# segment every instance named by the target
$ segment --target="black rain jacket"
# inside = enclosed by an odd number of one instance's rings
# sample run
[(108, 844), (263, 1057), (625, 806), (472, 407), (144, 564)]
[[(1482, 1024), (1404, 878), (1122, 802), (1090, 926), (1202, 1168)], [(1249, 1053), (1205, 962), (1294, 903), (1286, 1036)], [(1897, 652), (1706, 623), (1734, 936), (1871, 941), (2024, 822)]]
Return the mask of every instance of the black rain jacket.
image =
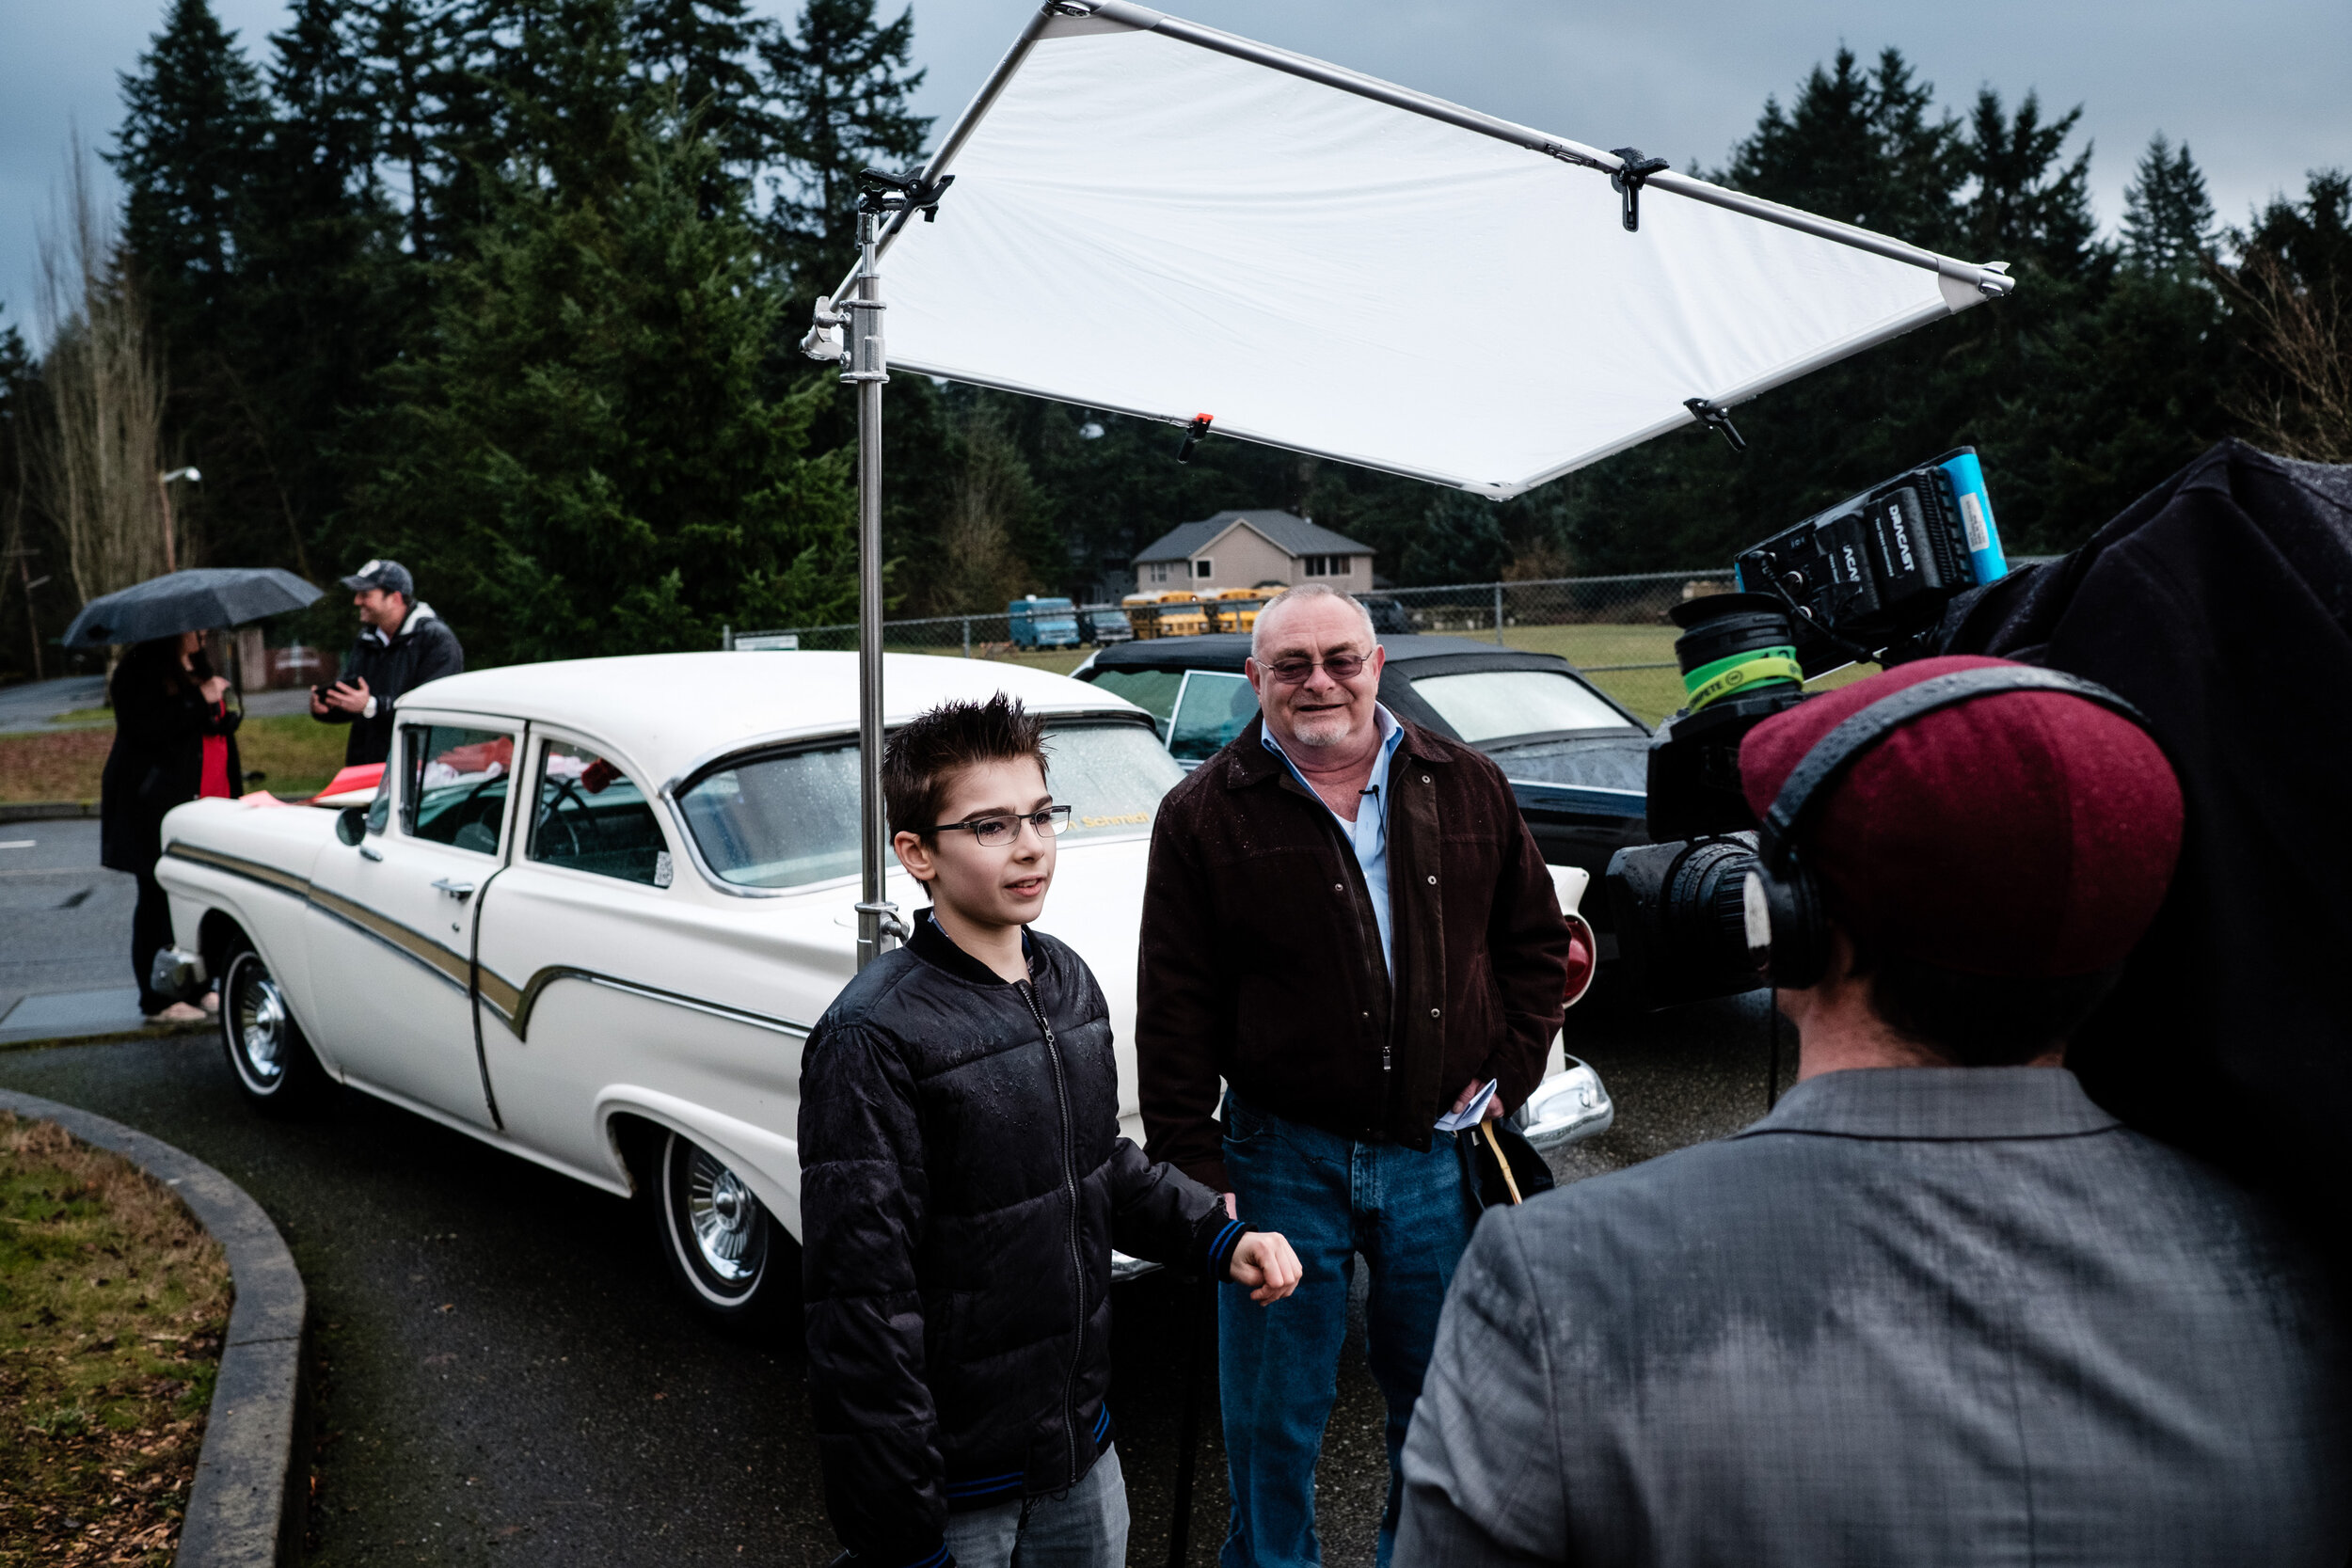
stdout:
[(2231, 440), (2217, 446), (2118, 515), (2073, 553), (1954, 600), (1934, 652), (1996, 655), (2101, 681), (2139, 708), (2176, 768), (2187, 811), (2181, 859), (2165, 903), (2107, 1002), (2070, 1038), (2067, 1061), (2094, 1101), (2130, 1125), (2209, 1159), (2291, 1206), (2343, 1267), (2352, 1268), (2343, 1214), (2352, 1206), (2352, 1164), (2344, 1158), (2344, 1121), (2352, 1112), (2352, 1027), (2339, 966), (2352, 944), (2352, 904), (2344, 896), (2343, 827), (2352, 769), (2352, 467), (2282, 459)]
[(158, 655), (143, 647), (124, 657), (109, 685), (117, 729), (101, 780), (101, 863), (111, 869), (150, 876), (161, 854), (161, 824), (167, 812), (200, 795), (204, 736), (227, 736), (227, 771), (232, 794), (243, 789), (242, 763), (235, 736), (243, 713), (202, 702), (196, 685), (210, 676), (210, 665), (200, 665), (192, 680), (178, 667), (176, 647)]
[(364, 678), (377, 702), (376, 713), (364, 717), (332, 709), (320, 718), (322, 722), (352, 724), (352, 732), (346, 746), (346, 768), (388, 761), (396, 708), (399, 698), (427, 682), (463, 672), (464, 653), (455, 633), (424, 603), (414, 606), (397, 634), (387, 640), (373, 627), (362, 628), (338, 673), (337, 683)]
[(1219, 1197), (1167, 1164), (1153, 1165), (1118, 1129), (1118, 1083), (1106, 1002), (1083, 960), (1050, 936), (1024, 933), (1032, 981), (1009, 984), (953, 944), (925, 911), (910, 946), (880, 957), (846, 987), (812, 1033), (803, 1055), (799, 1124), (808, 1372), (830, 1516), (846, 1547), (878, 1568), (940, 1559), (946, 1514), (1065, 1490), (1086, 1476), (1112, 1437), (1108, 1409), (1111, 1249), (1223, 1275), (1246, 1226), (1227, 1219)]

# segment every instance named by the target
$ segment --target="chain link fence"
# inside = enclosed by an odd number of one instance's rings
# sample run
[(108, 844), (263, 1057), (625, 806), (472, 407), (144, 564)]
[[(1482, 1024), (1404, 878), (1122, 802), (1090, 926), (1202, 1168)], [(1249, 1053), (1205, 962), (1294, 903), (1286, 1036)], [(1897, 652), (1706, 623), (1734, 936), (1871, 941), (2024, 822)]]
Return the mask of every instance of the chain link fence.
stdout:
[[(1731, 572), (1719, 569), (1378, 590), (1360, 594), (1382, 632), (1446, 635), (1562, 656), (1633, 711), (1655, 722), (1680, 704), (1680, 687), (1671, 646), (1676, 633), (1667, 610), (1688, 598), (1731, 589)], [(1096, 644), (1136, 638), (1247, 630), (1266, 596), (1247, 590), (1227, 593), (1137, 594), (1121, 603), (1073, 606), (1065, 600), (1042, 600), (1032, 610), (884, 622), (884, 646), (889, 651), (1006, 659), (1059, 671), (1074, 668)], [(724, 647), (852, 651), (857, 644), (854, 622), (763, 631), (725, 631)]]

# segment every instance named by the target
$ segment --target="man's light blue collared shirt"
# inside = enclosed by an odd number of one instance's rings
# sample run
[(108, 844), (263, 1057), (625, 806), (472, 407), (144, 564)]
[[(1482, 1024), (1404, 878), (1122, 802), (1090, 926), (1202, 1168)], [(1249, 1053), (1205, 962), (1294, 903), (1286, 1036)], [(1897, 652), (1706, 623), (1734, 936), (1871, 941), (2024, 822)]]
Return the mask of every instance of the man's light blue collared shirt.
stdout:
[[(1391, 759), (1403, 737), (1402, 727), (1384, 705), (1375, 704), (1375, 720), (1383, 739), (1364, 793), (1370, 800), (1359, 804), (1355, 822), (1331, 815), (1358, 859), (1374, 909), (1386, 966), (1393, 978), (1391, 900), (1387, 855), (1386, 816), (1388, 800), (1386, 788)], [(1280, 746), (1270, 727), (1260, 725), (1264, 746), (1282, 760), (1311, 798), (1322, 803), (1312, 785)]]

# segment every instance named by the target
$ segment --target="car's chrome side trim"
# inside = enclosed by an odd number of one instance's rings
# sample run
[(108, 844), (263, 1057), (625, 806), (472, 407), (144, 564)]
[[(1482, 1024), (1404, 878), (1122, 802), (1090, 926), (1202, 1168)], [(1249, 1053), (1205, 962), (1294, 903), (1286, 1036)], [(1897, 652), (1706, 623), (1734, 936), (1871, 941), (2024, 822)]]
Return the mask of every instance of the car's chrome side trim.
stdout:
[(342, 896), (315, 886), (310, 879), (247, 859), (175, 841), (167, 847), (164, 854), (230, 873), (299, 896), (312, 907), (373, 937), (426, 968), (463, 991), (470, 988), (469, 959), (427, 937)]
[(470, 964), (466, 956), (455, 952), (401, 924), (338, 895), (312, 886), (308, 894), (311, 905), (416, 961), (463, 991), (470, 990)]
[(518, 1039), (527, 1043), (530, 1017), (548, 988), (562, 980), (575, 980), (698, 1012), (804, 1040), (814, 1026), (627, 980), (602, 973), (568, 965), (551, 965), (539, 970), (519, 989), (485, 966), (480, 971), (480, 996), (501, 1018)]
[(178, 858), (221, 870), (306, 897), (310, 894), (310, 884), (308, 879), (258, 862), (194, 846), (176, 840), (165, 847), (166, 857)]

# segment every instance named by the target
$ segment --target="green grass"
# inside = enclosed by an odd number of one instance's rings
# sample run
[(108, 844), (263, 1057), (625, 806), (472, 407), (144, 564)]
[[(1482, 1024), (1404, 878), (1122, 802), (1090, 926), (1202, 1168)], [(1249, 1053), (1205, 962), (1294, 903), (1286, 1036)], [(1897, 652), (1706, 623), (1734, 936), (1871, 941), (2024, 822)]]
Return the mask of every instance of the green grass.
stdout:
[[(101, 776), (113, 737), (111, 729), (82, 728), (0, 736), (0, 801), (97, 800)], [(315, 794), (341, 767), (349, 732), (347, 727), (324, 724), (304, 714), (246, 719), (238, 733), (240, 759), (245, 769), (268, 774), (262, 787), (282, 796)]]
[(55, 1125), (0, 1114), (0, 1566), (56, 1561), (167, 1564), (171, 1559), (208, 1410), (230, 1301), (230, 1280), (219, 1250), (173, 1195), (116, 1156), (79, 1144)]

